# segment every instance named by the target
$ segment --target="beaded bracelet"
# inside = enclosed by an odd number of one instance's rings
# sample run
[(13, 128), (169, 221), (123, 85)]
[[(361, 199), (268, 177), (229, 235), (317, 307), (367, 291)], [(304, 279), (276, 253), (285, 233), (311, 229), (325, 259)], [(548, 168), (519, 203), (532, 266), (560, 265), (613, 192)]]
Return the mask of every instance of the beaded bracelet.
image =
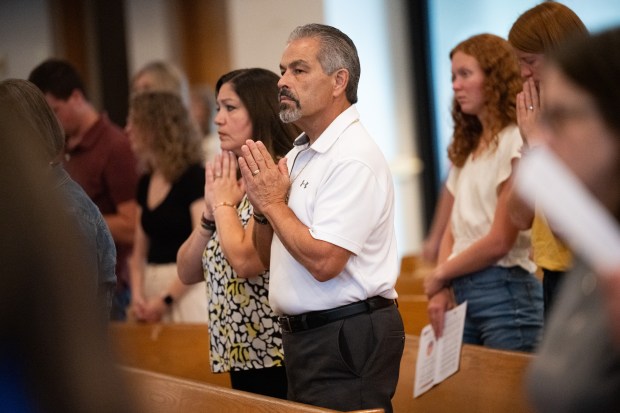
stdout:
[(215, 212), (216, 209), (222, 206), (233, 207), (231, 208), (236, 208), (235, 204), (225, 201), (223, 201), (213, 206), (212, 211), (213, 212)]
[(214, 232), (216, 228), (216, 224), (215, 221), (209, 220), (204, 216), (204, 214), (203, 212), (201, 219), (201, 227), (208, 231)]
[(268, 225), (270, 224), (269, 221), (266, 216), (258, 213), (253, 213), (254, 220), (259, 224), (264, 225)]

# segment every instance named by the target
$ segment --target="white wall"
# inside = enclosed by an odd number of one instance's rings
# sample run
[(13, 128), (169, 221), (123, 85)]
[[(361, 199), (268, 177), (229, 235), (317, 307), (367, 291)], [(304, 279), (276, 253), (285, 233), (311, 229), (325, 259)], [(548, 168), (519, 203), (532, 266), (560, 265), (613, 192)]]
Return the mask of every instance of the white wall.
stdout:
[[(232, 68), (262, 67), (279, 73), (279, 60), (288, 35), (294, 27), (313, 21), (323, 21), (322, 1), (294, 0), (228, 0), (226, 5), (228, 10), (231, 64)], [(170, 0), (126, 0), (126, 19), (129, 71), (133, 73), (146, 63), (155, 59), (170, 60), (179, 64), (177, 41), (178, 37), (173, 17), (176, 11)]]
[[(325, 5), (326, 23), (337, 27), (351, 37), (357, 47), (361, 63), (361, 77), (358, 91), (359, 101), (357, 105), (362, 122), (379, 145), (390, 164), (394, 178), (396, 197), (396, 225), (398, 248), (401, 254), (417, 252), (420, 248), (423, 235), (422, 214), (422, 196), (419, 173), (422, 166), (416, 154), (416, 139), (414, 130), (410, 56), (412, 52), (409, 48), (407, 38), (407, 31), (404, 19), (406, 13), (404, 1), (398, 0), (324, 0)], [(355, 18), (350, 14), (355, 9)]]
[(170, 1), (166, 0), (126, 0), (125, 5), (126, 32), (128, 69), (130, 78), (138, 70), (147, 63), (153, 60), (165, 60), (180, 64), (178, 41), (178, 33), (174, 24), (174, 14), (175, 10)]
[(279, 73), (280, 58), (290, 32), (297, 26), (309, 23), (323, 23), (323, 2), (315, 0), (230, 0), (227, 2), (230, 32), (231, 62), (233, 68), (261, 67)]
[(49, 17), (48, 2), (44, 0), (2, 0), (0, 4), (0, 79), (13, 78), (27, 78), (31, 70), (42, 61), (53, 54), (52, 31)]

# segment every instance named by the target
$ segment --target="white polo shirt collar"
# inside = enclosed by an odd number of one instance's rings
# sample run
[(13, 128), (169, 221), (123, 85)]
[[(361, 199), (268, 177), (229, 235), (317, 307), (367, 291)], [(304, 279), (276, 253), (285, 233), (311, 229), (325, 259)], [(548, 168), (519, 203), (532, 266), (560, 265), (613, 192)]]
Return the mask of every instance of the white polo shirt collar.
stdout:
[[(359, 120), (359, 113), (354, 105), (352, 105), (341, 113), (325, 130), (311, 146), (313, 150), (319, 153), (324, 153), (328, 151), (338, 139), (345, 130), (353, 123)], [(301, 146), (309, 144), (309, 137), (303, 132), (294, 142), (294, 146)]]

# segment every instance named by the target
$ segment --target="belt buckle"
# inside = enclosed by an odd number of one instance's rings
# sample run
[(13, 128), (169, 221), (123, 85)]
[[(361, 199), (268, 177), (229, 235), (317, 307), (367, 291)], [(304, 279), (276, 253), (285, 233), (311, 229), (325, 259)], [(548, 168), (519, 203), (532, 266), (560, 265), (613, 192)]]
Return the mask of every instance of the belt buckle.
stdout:
[(290, 317), (286, 316), (281, 316), (280, 318), (279, 316), (279, 321), (281, 328), (284, 332), (291, 333), (293, 331), (290, 320)]

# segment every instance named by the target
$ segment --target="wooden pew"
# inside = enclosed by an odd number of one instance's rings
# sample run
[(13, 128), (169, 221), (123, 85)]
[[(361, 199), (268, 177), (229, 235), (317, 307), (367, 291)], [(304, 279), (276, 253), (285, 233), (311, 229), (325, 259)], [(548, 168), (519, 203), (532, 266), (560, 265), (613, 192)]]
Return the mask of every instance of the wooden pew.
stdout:
[(425, 295), (419, 294), (414, 295), (412, 294), (404, 294), (398, 296), (398, 308), (404, 323), (405, 331), (408, 334), (419, 335), (423, 327), (429, 323), (427, 312), (428, 299)]
[(424, 291), (423, 282), (424, 278), (413, 275), (405, 276), (401, 274), (397, 280), (395, 287), (396, 290), (399, 295), (423, 295)]
[(111, 340), (119, 364), (199, 381), (227, 387), (231, 387), (229, 373), (216, 374), (211, 372), (209, 357), (209, 334), (206, 324), (151, 324), (110, 322), (109, 330)]
[(424, 294), (423, 283), (424, 278), (435, 266), (413, 255), (406, 255), (401, 258), (401, 264), (399, 276), (397, 280), (395, 288), (399, 295), (406, 294), (412, 294), (416, 295), (420, 294)]
[(528, 413), (532, 411), (528, 405), (524, 393), (523, 384), (525, 371), (533, 356), (525, 353), (494, 350), (478, 346), (464, 345), (462, 351), (459, 371), (416, 399), (413, 398), (413, 387), (418, 347), (418, 337), (408, 334), (406, 338), (405, 349), (401, 363), (400, 375), (396, 393), (392, 401), (395, 413), (405, 412), (444, 413), (456, 412), (463, 413), (496, 413), (500, 412), (521, 413)]
[[(327, 409), (226, 388), (220, 386), (183, 379), (149, 371), (127, 367), (120, 368), (125, 376), (129, 387), (138, 398), (138, 406), (141, 411), (152, 413), (197, 413), (206, 412), (229, 413), (247, 412), (268, 413), (332, 413), (336, 410)], [(356, 410), (355, 413), (382, 413), (383, 409)]]
[[(489, 413), (494, 412), (529, 412), (522, 390), (523, 374), (532, 358), (530, 354), (494, 350), (477, 346), (463, 345), (460, 371), (417, 399), (413, 399), (413, 387), (418, 344), (418, 336), (407, 333), (397, 390), (392, 401), (395, 413), (418, 412), (432, 413), (437, 412)], [(110, 330), (112, 341), (115, 346), (120, 364), (223, 387), (230, 388), (229, 374), (214, 374), (210, 372), (208, 356), (208, 332), (204, 325), (154, 325), (111, 323)], [(182, 400), (165, 401), (173, 396), (161, 389), (152, 393), (154, 398), (163, 398), (161, 410), (152, 409), (148, 412), (175, 411), (166, 407), (168, 403), (177, 403), (180, 407), (194, 405), (189, 401), (183, 401), (185, 396), (175, 396)], [(195, 411), (220, 411), (216, 410), (200, 410)], [(193, 409), (183, 410), (190, 413)]]
[(411, 255), (405, 255), (401, 258), (400, 275), (406, 275), (413, 274), (413, 273), (418, 265), (419, 261), (420, 261), (417, 255), (409, 254)]

